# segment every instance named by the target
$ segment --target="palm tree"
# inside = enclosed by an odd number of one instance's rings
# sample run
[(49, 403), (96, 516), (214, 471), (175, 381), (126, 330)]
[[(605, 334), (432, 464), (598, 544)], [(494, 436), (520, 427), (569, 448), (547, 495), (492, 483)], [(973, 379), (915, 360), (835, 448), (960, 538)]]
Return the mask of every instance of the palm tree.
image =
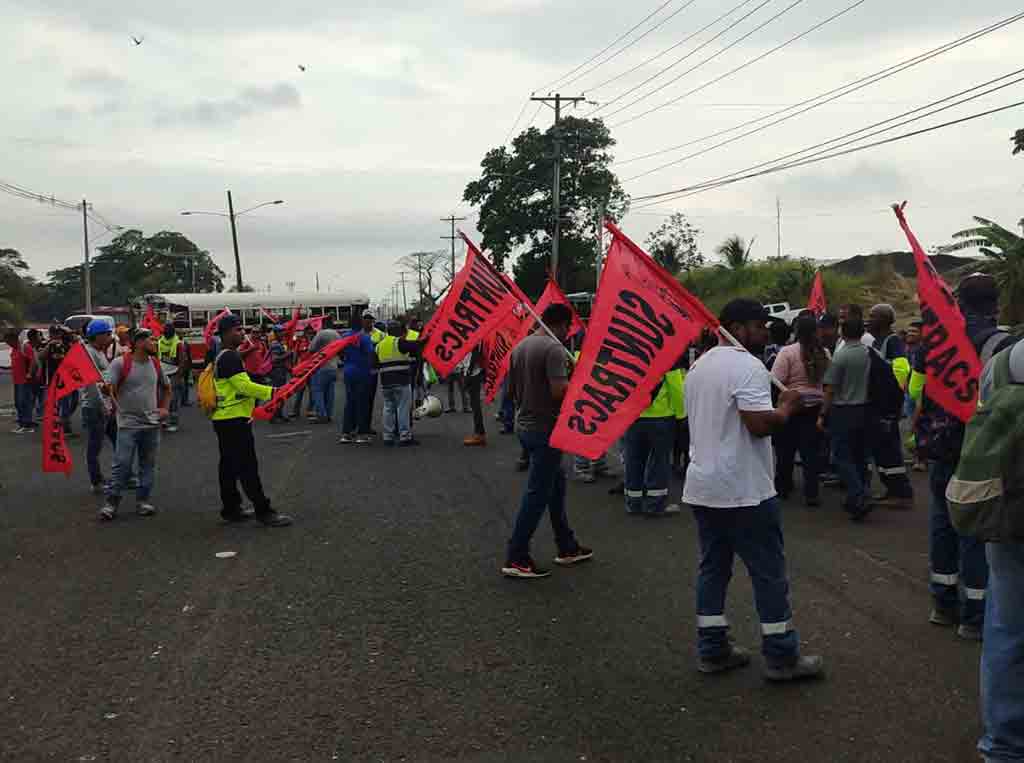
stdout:
[(755, 239), (752, 239), (748, 245), (741, 236), (731, 236), (716, 248), (716, 252), (724, 261), (726, 266), (734, 270), (740, 269), (744, 267), (748, 264), (750, 257), (750, 252)]
[(1003, 307), (1003, 319), (1013, 325), (1024, 322), (1024, 238), (990, 220), (975, 216), (978, 226), (953, 233), (954, 242), (941, 248), (942, 252), (949, 253), (976, 248), (989, 259), (980, 268), (996, 277), (1001, 289), (1001, 300)]

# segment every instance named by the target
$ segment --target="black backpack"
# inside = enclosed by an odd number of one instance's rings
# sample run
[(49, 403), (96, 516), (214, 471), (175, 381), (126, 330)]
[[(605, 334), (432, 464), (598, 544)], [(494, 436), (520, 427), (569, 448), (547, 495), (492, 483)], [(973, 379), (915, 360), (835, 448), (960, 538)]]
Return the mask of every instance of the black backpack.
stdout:
[(872, 348), (867, 348), (869, 355), (868, 401), (880, 418), (885, 419), (899, 418), (904, 404), (905, 394), (895, 377), (892, 365), (876, 350)]

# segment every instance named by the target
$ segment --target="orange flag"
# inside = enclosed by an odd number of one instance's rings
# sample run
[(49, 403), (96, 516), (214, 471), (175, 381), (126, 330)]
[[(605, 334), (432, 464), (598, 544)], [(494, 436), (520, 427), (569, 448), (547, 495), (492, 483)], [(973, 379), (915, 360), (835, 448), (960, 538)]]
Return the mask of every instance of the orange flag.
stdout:
[(813, 312), (819, 318), (827, 312), (827, 304), (825, 295), (822, 272), (819, 270), (816, 274), (807, 307), (807, 309)]

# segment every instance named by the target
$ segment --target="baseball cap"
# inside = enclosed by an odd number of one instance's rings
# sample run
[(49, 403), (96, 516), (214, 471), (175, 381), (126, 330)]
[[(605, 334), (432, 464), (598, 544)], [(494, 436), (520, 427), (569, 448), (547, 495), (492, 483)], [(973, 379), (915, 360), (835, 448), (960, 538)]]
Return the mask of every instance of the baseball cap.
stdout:
[(365, 310), (362, 314), (362, 318), (368, 318), (372, 319), (375, 317), (373, 313), (369, 310)]
[(131, 340), (133, 343), (145, 340), (153, 336), (153, 332), (149, 329), (140, 327), (133, 332), (131, 336)]
[(956, 292), (957, 297), (969, 303), (999, 300), (999, 289), (995, 278), (990, 274), (979, 272), (969, 274), (958, 285)]
[(218, 323), (217, 330), (218, 333), (223, 333), (228, 330), (235, 328), (242, 325), (241, 319), (237, 315), (229, 314), (221, 318)]
[(766, 321), (770, 316), (768, 310), (757, 300), (741, 298), (729, 302), (722, 310), (719, 317), (721, 324), (726, 325), (731, 323), (764, 320)]

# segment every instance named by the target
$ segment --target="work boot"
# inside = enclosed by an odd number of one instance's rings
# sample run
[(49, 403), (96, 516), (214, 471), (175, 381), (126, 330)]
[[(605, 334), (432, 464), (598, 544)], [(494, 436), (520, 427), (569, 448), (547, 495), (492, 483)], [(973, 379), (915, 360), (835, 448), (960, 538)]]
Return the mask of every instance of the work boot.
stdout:
[(952, 626), (957, 624), (957, 617), (955, 611), (947, 608), (935, 606), (931, 611), (929, 618), (930, 623), (936, 625), (946, 627)]
[(487, 439), (485, 434), (474, 434), (464, 438), (463, 445), (469, 447), (482, 447), (487, 445)]
[(981, 627), (975, 625), (961, 624), (957, 630), (957, 635), (961, 640), (980, 642), (983, 640), (983, 632)]
[(284, 527), (289, 526), (294, 522), (290, 516), (271, 510), (267, 512), (257, 513), (254, 517), (267, 527)]
[(751, 660), (750, 652), (742, 647), (730, 645), (730, 652), (719, 658), (699, 658), (697, 665), (699, 672), (707, 674), (721, 673), (747, 666)]
[(796, 662), (791, 665), (784, 665), (776, 666), (766, 665), (764, 672), (764, 679), (771, 682), (786, 682), (818, 678), (823, 677), (824, 673), (823, 659), (819, 656), (803, 656), (798, 658)]

